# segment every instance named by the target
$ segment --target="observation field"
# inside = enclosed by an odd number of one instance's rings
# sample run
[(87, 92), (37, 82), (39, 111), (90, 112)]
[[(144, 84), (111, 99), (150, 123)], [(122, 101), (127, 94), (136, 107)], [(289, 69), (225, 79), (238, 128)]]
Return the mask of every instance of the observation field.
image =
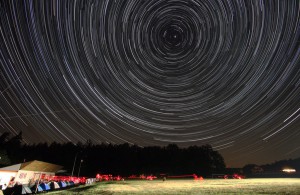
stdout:
[(67, 195), (84, 194), (125, 195), (153, 195), (168, 194), (172, 195), (187, 194), (259, 194), (300, 194), (300, 178), (281, 178), (271, 179), (265, 178), (263, 179), (240, 179), (242, 180), (234, 179), (206, 179), (202, 180), (182, 179), (168, 179), (164, 181), (158, 179), (153, 181), (145, 180), (133, 180), (117, 181), (101, 182), (89, 185), (85, 185), (71, 189), (47, 193), (48, 195), (57, 194)]

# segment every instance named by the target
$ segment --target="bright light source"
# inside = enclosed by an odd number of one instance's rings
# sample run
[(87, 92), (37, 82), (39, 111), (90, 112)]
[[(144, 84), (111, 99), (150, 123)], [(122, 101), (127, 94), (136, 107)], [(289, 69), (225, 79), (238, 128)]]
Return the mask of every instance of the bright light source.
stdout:
[(285, 168), (287, 169), (283, 169), (282, 171), (288, 173), (293, 173), (297, 171), (295, 169), (291, 169)]

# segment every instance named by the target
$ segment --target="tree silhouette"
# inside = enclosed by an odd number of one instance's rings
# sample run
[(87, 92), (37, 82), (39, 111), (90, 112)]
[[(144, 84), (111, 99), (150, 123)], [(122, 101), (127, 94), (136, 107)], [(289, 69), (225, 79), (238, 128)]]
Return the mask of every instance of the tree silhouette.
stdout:
[(61, 165), (71, 174), (74, 165), (74, 173), (78, 171), (79, 162), (83, 160), (81, 167), (81, 175), (90, 176), (94, 176), (98, 173), (120, 175), (124, 176), (146, 174), (151, 174), (158, 175), (162, 173), (169, 175), (192, 174), (207, 176), (215, 172), (219, 173), (225, 169), (225, 165), (223, 157), (209, 145), (199, 146), (191, 146), (187, 148), (180, 148), (175, 144), (170, 144), (164, 147), (153, 146), (143, 147), (126, 143), (118, 145), (108, 144), (94, 144), (88, 139), (84, 144), (80, 143), (75, 144), (71, 143), (60, 143), (54, 142), (50, 144), (45, 143), (33, 144), (22, 144), (22, 132), (11, 138), (8, 133), (0, 135), (0, 145), (6, 150), (0, 154), (7, 159), (6, 164), (10, 163), (14, 164), (26, 161), (39, 160)]

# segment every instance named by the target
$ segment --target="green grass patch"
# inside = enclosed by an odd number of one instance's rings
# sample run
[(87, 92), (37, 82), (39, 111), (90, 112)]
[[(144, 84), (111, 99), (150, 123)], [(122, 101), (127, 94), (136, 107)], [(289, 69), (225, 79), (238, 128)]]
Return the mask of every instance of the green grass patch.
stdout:
[(293, 195), (300, 194), (300, 179), (296, 178), (284, 178), (276, 179), (244, 179), (240, 180), (234, 179), (205, 179), (201, 181), (199, 180), (174, 180), (169, 179), (165, 181), (159, 180), (147, 181), (149, 180), (132, 180), (118, 181), (100, 182), (95, 184), (76, 187), (71, 189), (47, 193), (48, 195), (57, 194), (66, 195), (83, 194), (126, 195), (164, 195), (171, 194), (169, 195), (198, 194), (289, 194)]

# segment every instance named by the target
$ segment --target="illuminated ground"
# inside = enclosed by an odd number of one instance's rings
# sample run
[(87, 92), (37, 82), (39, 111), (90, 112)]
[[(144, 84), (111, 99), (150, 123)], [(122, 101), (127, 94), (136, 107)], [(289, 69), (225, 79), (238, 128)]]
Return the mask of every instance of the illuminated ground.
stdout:
[(80, 187), (62, 191), (47, 193), (48, 194), (60, 194), (64, 195), (79, 194), (118, 194), (125, 195), (150, 194), (154, 195), (167, 194), (234, 194), (300, 194), (300, 178), (293, 179), (285, 178), (283, 179), (242, 179), (244, 180), (230, 179), (226, 180), (222, 179), (206, 179), (202, 181), (186, 180), (168, 180), (164, 182), (160, 180), (149, 181), (145, 180), (139, 181), (124, 181), (102, 182), (95, 184), (82, 186)]

